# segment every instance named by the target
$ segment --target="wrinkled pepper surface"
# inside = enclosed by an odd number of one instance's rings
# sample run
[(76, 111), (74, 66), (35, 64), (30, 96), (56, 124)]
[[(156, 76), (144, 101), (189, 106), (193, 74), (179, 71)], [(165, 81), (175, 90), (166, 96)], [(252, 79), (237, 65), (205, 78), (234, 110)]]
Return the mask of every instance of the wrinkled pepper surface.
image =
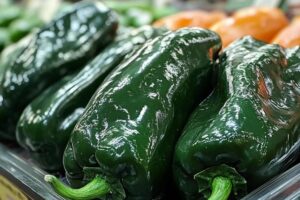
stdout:
[(47, 25), (34, 35), (30, 42), (19, 55), (17, 59), (10, 66), (6, 67), (3, 77), (0, 83), (0, 93), (1, 97), (0, 106), (0, 117), (1, 121), (0, 130), (0, 138), (9, 139), (15, 139), (14, 129), (18, 118), (25, 107), (38, 95), (49, 86), (60, 79), (67, 74), (73, 72), (84, 65), (88, 61), (114, 38), (117, 26), (116, 18), (112, 11), (100, 3), (85, 2), (75, 5), (73, 9), (67, 12)]
[(181, 191), (184, 199), (197, 199), (210, 196), (210, 199), (227, 199), (230, 193), (230, 184), (233, 191), (231, 197), (239, 198), (246, 194), (247, 186), (250, 190), (257, 187), (269, 179), (283, 171), (295, 161), (299, 153), (300, 139), (299, 121), (300, 117), (300, 93), (295, 81), (287, 77), (288, 62), (283, 49), (277, 45), (269, 45), (256, 41), (249, 36), (231, 44), (221, 55), (217, 86), (210, 96), (201, 103), (191, 116), (176, 146), (174, 161), (174, 174), (177, 185)]
[(76, 190), (61, 184), (54, 176), (46, 176), (45, 180), (51, 183), (56, 191), (63, 196), (72, 199), (91, 199), (97, 197), (116, 199), (152, 199), (158, 196), (163, 188), (171, 162), (174, 145), (190, 113), (201, 99), (211, 90), (210, 82), (215, 58), (222, 44), (218, 35), (208, 30), (200, 29), (181, 29), (175, 32), (170, 32), (147, 43), (135, 54), (116, 69), (104, 82), (93, 96), (75, 127), (68, 145), (64, 154), (64, 165), (67, 177), (72, 186), (91, 181), (84, 187)]
[(285, 70), (285, 74), (284, 78), (287, 80), (291, 81), (298, 89), (300, 92), (300, 46), (296, 46), (296, 47), (286, 49), (286, 59), (287, 57), (289, 67)]
[(131, 33), (124, 33), (108, 46), (75, 76), (62, 81), (53, 86), (48, 89), (31, 103), (26, 108), (21, 116), (17, 126), (17, 141), (24, 148), (29, 150), (32, 156), (40, 165), (43, 169), (50, 170), (58, 170), (62, 168), (62, 161), (63, 153), (71, 133), (75, 125), (82, 113), (86, 105), (93, 94), (111, 70), (115, 68), (124, 58), (127, 54), (132, 53), (135, 49), (143, 44), (149, 39), (159, 35), (162, 31), (158, 29), (154, 29), (148, 26), (135, 30), (129, 32)]

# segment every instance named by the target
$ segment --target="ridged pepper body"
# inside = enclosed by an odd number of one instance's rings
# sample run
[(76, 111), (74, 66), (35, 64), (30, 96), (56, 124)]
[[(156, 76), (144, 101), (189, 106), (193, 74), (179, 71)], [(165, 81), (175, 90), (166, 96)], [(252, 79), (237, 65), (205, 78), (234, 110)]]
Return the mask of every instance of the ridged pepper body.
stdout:
[[(105, 81), (93, 96), (75, 127), (64, 155), (64, 165), (67, 177), (71, 184), (75, 185), (86, 179), (88, 175), (91, 180), (94, 171), (108, 182), (112, 180), (121, 184), (111, 187), (119, 191), (124, 189), (126, 193), (126, 199), (151, 199), (157, 196), (163, 187), (171, 162), (174, 145), (190, 113), (200, 99), (204, 97), (210, 89), (211, 74), (214, 63), (214, 58), (222, 45), (218, 36), (209, 30), (199, 29), (182, 29), (175, 32), (170, 32), (147, 43), (135, 54), (116, 69)], [(111, 199), (120, 199), (113, 195)]]
[(285, 80), (290, 81), (295, 85), (299, 92), (300, 92), (300, 46), (295, 46), (297, 47), (285, 49), (287, 50), (285, 52), (289, 67), (285, 70), (284, 75)]
[(0, 118), (2, 122), (0, 126), (0, 137), (7, 139), (14, 139), (14, 129), (18, 118), (25, 107), (39, 94), (49, 86), (60, 79), (67, 74), (73, 72), (83, 66), (114, 38), (117, 26), (116, 16), (107, 7), (100, 3), (92, 3), (84, 2), (78, 4), (71, 10), (51, 22), (34, 35), (29, 43), (10, 66), (6, 67), (3, 77), (0, 83), (0, 93), (1, 97), (0, 108)]
[(131, 53), (138, 47), (143, 44), (149, 39), (159, 35), (159, 30), (147, 26), (121, 35), (112, 43), (108, 46), (86, 66), (75, 76), (62, 81), (56, 85), (52, 86), (27, 106), (20, 118), (17, 128), (17, 140), (20, 145), (29, 150), (34, 159), (38, 162), (43, 169), (50, 170), (59, 170), (62, 166), (62, 158), (64, 150), (70, 135), (75, 125), (91, 97), (107, 75), (122, 61), (127, 54)]
[[(272, 177), (283, 171), (293, 163), (299, 150), (300, 140), (299, 122), (300, 118), (300, 105), (299, 90), (291, 80), (286, 80), (285, 72), (288, 67), (288, 61), (285, 56), (283, 49), (277, 45), (267, 45), (247, 37), (232, 44), (221, 54), (217, 86), (213, 93), (198, 106), (190, 118), (178, 143), (175, 150), (174, 167), (174, 174), (177, 184), (183, 195), (184, 199), (198, 199), (204, 196), (198, 190), (205, 191), (211, 186), (207, 183), (207, 188), (200, 188), (194, 179), (194, 175), (208, 168), (225, 164), (235, 168), (247, 181), (247, 185), (250, 190), (257, 187)], [(236, 196), (241, 195), (237, 188), (233, 188)], [(223, 176), (222, 171), (216, 172), (215, 176)]]

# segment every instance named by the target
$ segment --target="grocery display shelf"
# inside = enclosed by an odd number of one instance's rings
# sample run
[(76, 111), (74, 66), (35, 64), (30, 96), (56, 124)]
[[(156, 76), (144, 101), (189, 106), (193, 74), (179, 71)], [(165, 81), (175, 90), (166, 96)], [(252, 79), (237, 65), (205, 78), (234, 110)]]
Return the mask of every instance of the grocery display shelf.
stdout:
[[(43, 178), (46, 172), (38, 168), (38, 167), (29, 157), (26, 152), (25, 152), (18, 147), (8, 147), (0, 144), (0, 199), (29, 200), (47, 199), (56, 200), (62, 200), (63, 198), (56, 194), (52, 189), (49, 184), (46, 183)], [(279, 200), (277, 199), (293, 200), (300, 199), (300, 163), (266, 183), (243, 198), (242, 200)]]
[(42, 170), (38, 168), (34, 162), (28, 159), (28, 155), (16, 147), (10, 148), (0, 144), (0, 199), (6, 200), (10, 199), (15, 200), (37, 200), (41, 199), (52, 200), (59, 200), (63, 199), (53, 191), (51, 187), (43, 180), (43, 176), (47, 173)]
[(272, 179), (260, 187), (250, 193), (245, 197), (241, 200), (295, 200), (299, 200), (300, 198), (300, 163), (298, 163), (298, 164), (288, 170), (280, 175)]

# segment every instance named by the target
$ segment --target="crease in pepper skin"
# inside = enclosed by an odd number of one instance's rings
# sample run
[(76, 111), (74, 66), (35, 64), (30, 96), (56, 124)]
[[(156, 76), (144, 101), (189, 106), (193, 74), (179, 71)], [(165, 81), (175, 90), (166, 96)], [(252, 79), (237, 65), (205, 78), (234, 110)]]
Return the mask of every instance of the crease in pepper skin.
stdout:
[[(205, 187), (198, 188), (197, 182), (193, 179), (194, 175), (206, 169), (224, 164), (234, 168), (237, 172), (247, 180), (247, 186), (250, 190), (255, 188), (284, 170), (292, 164), (296, 159), (300, 144), (299, 122), (300, 118), (300, 106), (299, 89), (286, 74), (286, 70), (289, 69), (289, 62), (286, 58), (284, 50), (277, 45), (268, 45), (247, 37), (232, 43), (220, 56), (220, 62), (217, 86), (213, 93), (198, 106), (190, 118), (176, 146), (174, 160), (174, 176), (178, 187), (181, 191), (184, 199), (196, 199), (210, 192), (209, 184)], [(235, 185), (232, 179), (233, 191), (236, 191), (236, 197), (240, 198), (244, 195)], [(222, 176), (222, 170), (218, 170), (214, 176)], [(198, 190), (203, 191), (198, 194)]]
[(19, 120), (16, 133), (18, 143), (23, 147), (28, 150), (33, 158), (43, 169), (53, 171), (62, 169), (62, 161), (63, 153), (71, 133), (76, 123), (83, 112), (86, 105), (93, 94), (109, 73), (129, 54), (148, 40), (162, 34), (162, 30), (153, 28), (149, 26), (145, 26), (136, 30), (131, 30), (120, 35), (97, 56), (77, 74), (71, 78), (67, 77), (58, 83), (52, 86), (43, 93), (26, 107)]
[(0, 95), (1, 99), (0, 106), (0, 138), (10, 140), (15, 140), (15, 126), (22, 112), (27, 105), (42, 92), (47, 88), (65, 76), (74, 72), (81, 68), (109, 43), (114, 39), (117, 27), (117, 19), (112, 11), (100, 2), (82, 2), (75, 5), (72, 10), (55, 19), (50, 23), (46, 25), (33, 35), (30, 41), (18, 55), (17, 59), (8, 66), (6, 68), (0, 82)]
[[(79, 186), (81, 180), (83, 185), (93, 179), (96, 175), (100, 176), (110, 184), (121, 183), (110, 187), (119, 191), (124, 190), (127, 199), (151, 199), (157, 197), (161, 192), (165, 183), (165, 177), (171, 164), (173, 147), (188, 116), (197, 103), (211, 90), (210, 81), (215, 60), (210, 58), (209, 50), (213, 49), (215, 59), (221, 47), (220, 37), (212, 31), (196, 28), (170, 32), (147, 43), (135, 54), (116, 69), (99, 88), (90, 101), (79, 121), (75, 127), (64, 155), (64, 166), (68, 180), (73, 185)], [(125, 199), (125, 197), (119, 198), (112, 191), (112, 199)]]

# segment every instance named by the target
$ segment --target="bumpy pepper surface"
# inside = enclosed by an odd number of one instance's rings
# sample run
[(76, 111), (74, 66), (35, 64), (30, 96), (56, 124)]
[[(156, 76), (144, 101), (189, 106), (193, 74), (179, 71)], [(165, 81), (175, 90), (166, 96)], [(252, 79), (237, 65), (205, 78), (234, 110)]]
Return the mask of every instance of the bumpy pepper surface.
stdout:
[[(276, 45), (266, 45), (249, 38), (245, 38), (232, 44), (221, 56), (217, 87), (209, 97), (201, 103), (192, 115), (183, 133), (176, 146), (174, 162), (174, 174), (177, 184), (185, 199), (197, 199), (210, 194), (210, 188), (216, 177), (225, 178), (231, 182), (234, 195), (238, 198), (244, 195), (246, 191), (246, 179), (248, 188), (253, 189), (279, 173), (295, 161), (299, 150), (300, 140), (299, 122), (300, 118), (300, 99), (299, 91), (293, 82), (286, 79), (285, 71), (288, 66), (283, 49)], [(215, 199), (216, 193), (213, 192), (210, 199)]]
[(85, 2), (78, 4), (71, 10), (44, 27), (33, 37), (27, 47), (21, 52), (16, 61), (6, 68), (3, 78), (0, 83), (0, 93), (1, 97), (0, 106), (0, 117), (1, 121), (0, 130), (0, 137), (7, 139), (15, 139), (14, 129), (18, 118), (25, 107), (39, 94), (46, 88), (58, 80), (63, 76), (81, 67), (113, 39), (116, 31), (117, 25), (116, 17), (107, 7), (100, 3)]
[(287, 57), (289, 67), (285, 70), (285, 77), (284, 75), (285, 80), (290, 81), (298, 88), (299, 94), (300, 92), (300, 46), (297, 46), (293, 48), (286, 49), (286, 59)]
[[(175, 32), (170, 32), (147, 43), (135, 54), (120, 66), (107, 78), (94, 95), (72, 133), (71, 138), (64, 155), (64, 165), (67, 177), (72, 185), (76, 185), (81, 181), (93, 179), (93, 181), (105, 180), (110, 189), (109, 193), (99, 193), (93, 197), (105, 196), (114, 199), (151, 199), (157, 196), (162, 190), (171, 162), (174, 145), (189, 115), (199, 100), (208, 93), (215, 58), (221, 46), (221, 42), (218, 35), (208, 30), (200, 29), (182, 29)], [(46, 180), (52, 183), (57, 192), (66, 197), (73, 199), (85, 198), (89, 199), (92, 192), (96, 193), (97, 189), (89, 189), (95, 185), (90, 183), (84, 188), (72, 192), (68, 187), (59, 185), (57, 179), (47, 175)]]
[(29, 150), (34, 159), (38, 162), (43, 169), (50, 170), (58, 170), (62, 168), (62, 161), (63, 153), (70, 135), (84, 108), (96, 90), (110, 71), (120, 63), (126, 55), (132, 52), (138, 47), (145, 43), (149, 39), (159, 35), (162, 31), (158, 29), (154, 29), (149, 26), (147, 26), (121, 35), (111, 44), (107, 47), (75, 76), (70, 80), (58, 83), (59, 86), (54, 85), (48, 89), (31, 103), (26, 108), (21, 116), (17, 126), (17, 140), (20, 145)]

